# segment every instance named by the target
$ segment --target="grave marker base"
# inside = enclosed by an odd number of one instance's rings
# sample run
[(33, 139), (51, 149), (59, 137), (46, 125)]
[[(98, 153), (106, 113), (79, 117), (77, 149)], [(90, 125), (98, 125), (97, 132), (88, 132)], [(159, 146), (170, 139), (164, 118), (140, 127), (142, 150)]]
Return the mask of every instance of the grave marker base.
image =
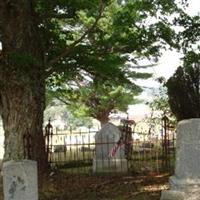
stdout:
[(112, 173), (119, 172), (126, 172), (128, 171), (127, 160), (125, 159), (102, 159), (104, 160), (100, 159), (93, 159), (93, 172), (95, 173), (99, 173), (97, 172), (101, 173), (108, 172)]

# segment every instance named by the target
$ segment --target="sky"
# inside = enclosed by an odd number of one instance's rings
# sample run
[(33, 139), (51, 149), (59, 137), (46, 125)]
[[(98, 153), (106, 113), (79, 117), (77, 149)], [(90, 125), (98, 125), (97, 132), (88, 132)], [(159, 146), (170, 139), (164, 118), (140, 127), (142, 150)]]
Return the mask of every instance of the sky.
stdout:
[[(171, 76), (172, 76), (175, 71), (177, 67), (181, 65), (181, 60), (179, 59), (183, 56), (175, 51), (165, 51), (159, 61), (157, 66), (152, 67), (151, 71), (149, 72), (153, 73), (153, 77), (151, 79), (143, 81), (144, 80), (140, 80), (136, 83), (138, 84), (145, 87), (150, 87), (150, 89), (144, 91), (140, 97), (141, 99), (145, 99), (145, 101), (149, 101), (152, 100), (153, 96), (152, 94), (155, 89), (159, 87), (159, 84), (154, 80), (157, 78), (162, 76), (166, 78), (167, 79)], [(128, 111), (127, 111), (129, 115), (133, 118), (136, 118), (141, 119), (147, 115), (149, 114), (150, 110), (148, 106), (144, 103), (136, 105), (130, 105)], [(195, 15), (199, 13), (200, 13), (200, 0), (188, 0), (189, 6), (186, 10), (190, 15)]]
[(187, 10), (189, 14), (194, 15), (200, 12), (200, 7), (199, 0), (188, 0), (189, 6), (187, 9)]
[(155, 79), (159, 77), (164, 77), (167, 79), (171, 76), (172, 76), (175, 71), (177, 67), (181, 65), (181, 60), (180, 62), (181, 55), (178, 53), (174, 51), (166, 51), (160, 59), (157, 66), (152, 67), (150, 71), (152, 74), (153, 72), (153, 77), (150, 79), (144, 81), (142, 80), (137, 81), (137, 85), (138, 84), (146, 88), (139, 98), (145, 101), (143, 103), (136, 105), (130, 105), (128, 111), (129, 116), (133, 118), (137, 118), (137, 120), (141, 120), (147, 115), (149, 115), (150, 111), (149, 107), (144, 103), (147, 101), (151, 101), (153, 98), (153, 94), (160, 85)]

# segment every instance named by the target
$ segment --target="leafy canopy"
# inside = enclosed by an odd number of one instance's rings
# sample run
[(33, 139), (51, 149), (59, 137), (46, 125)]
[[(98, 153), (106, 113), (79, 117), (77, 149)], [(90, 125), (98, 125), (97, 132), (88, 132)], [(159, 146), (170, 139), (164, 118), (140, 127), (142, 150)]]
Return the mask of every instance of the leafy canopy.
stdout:
[[(59, 98), (78, 109), (78, 114), (83, 113), (91, 115), (96, 118), (102, 118), (102, 114), (96, 113), (104, 113), (104, 118), (114, 109), (125, 110), (129, 104), (135, 103), (134, 98), (143, 90), (134, 84), (134, 80), (138, 78), (148, 78), (150, 74), (140, 73), (136, 71), (138, 60), (145, 58), (150, 59), (154, 58), (156, 60), (160, 54), (159, 50), (167, 44), (175, 47), (176, 45), (174, 38), (175, 33), (166, 17), (178, 11), (177, 5), (172, 1), (143, 1), (139, 0), (131, 1), (90, 1), (89, 6), (79, 10), (79, 6), (73, 9), (76, 9), (71, 17), (66, 18), (65, 8), (60, 8), (62, 16), (65, 14), (65, 19), (55, 18), (53, 22), (56, 27), (53, 33), (56, 41), (52, 40), (54, 48), (47, 48), (53, 51), (48, 53), (52, 58), (49, 72), (53, 73), (48, 80), (48, 83), (55, 93), (55, 88), (57, 88), (57, 92), (56, 96), (61, 95)], [(70, 82), (79, 82), (84, 80), (87, 75), (93, 80), (91, 84), (86, 84), (87, 88), (82, 87), (78, 89), (70, 88)], [(63, 48), (62, 44), (66, 45), (73, 48), (67, 48), (65, 52), (61, 54), (58, 50)], [(126, 60), (135, 63), (135, 66), (125, 65)], [(61, 70), (59, 74), (55, 73), (54, 63), (57, 70)], [(53, 49), (57, 46), (56, 52)], [(55, 53), (57, 57), (53, 59)], [(111, 94), (117, 94), (115, 97)], [(67, 84), (68, 88), (64, 88)]]
[(174, 35), (174, 31), (170, 28), (170, 24), (164, 17), (178, 11), (176, 4), (171, 0), (150, 0), (121, 1), (113, 0), (98, 0), (64, 1), (39, 0), (37, 4), (37, 13), (40, 17), (40, 30), (42, 37), (43, 47), (45, 51), (46, 73), (48, 77), (53, 73), (59, 73), (64, 72), (70, 75), (75, 75), (82, 69), (92, 74), (97, 74), (100, 76), (109, 76), (115, 74), (116, 80), (119, 75), (123, 78), (123, 73), (120, 73), (123, 64), (128, 58), (121, 55), (129, 53), (134, 55), (133, 61), (137, 62), (138, 58), (154, 58), (160, 55), (159, 50), (167, 43), (171, 46), (175, 46)]
[(133, 91), (129, 86), (123, 85), (117, 85), (111, 84), (107, 81), (100, 81), (96, 82), (90, 82), (82, 86), (76, 87), (78, 88), (69, 89), (67, 85), (63, 85), (62, 90), (61, 88), (53, 92), (52, 90), (49, 92), (53, 93), (53, 96), (59, 99), (67, 104), (69, 109), (78, 117), (83, 117), (87, 116), (95, 118), (101, 122), (108, 121), (109, 114), (114, 110), (122, 111), (126, 111), (129, 104), (133, 104), (139, 102), (135, 98), (136, 94), (137, 95), (142, 91), (140, 87), (136, 86)]

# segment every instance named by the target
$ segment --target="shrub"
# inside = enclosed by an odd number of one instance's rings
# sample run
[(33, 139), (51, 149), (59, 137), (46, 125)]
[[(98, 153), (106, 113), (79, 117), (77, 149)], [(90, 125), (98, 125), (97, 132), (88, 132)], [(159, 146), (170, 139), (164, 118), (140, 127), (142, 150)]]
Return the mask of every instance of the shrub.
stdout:
[(174, 75), (167, 81), (166, 85), (168, 90), (169, 102), (172, 111), (176, 117), (178, 121), (185, 119), (194, 118), (199, 118), (200, 116), (200, 64), (195, 63), (197, 64), (192, 64), (187, 66), (179, 67), (176, 71)]

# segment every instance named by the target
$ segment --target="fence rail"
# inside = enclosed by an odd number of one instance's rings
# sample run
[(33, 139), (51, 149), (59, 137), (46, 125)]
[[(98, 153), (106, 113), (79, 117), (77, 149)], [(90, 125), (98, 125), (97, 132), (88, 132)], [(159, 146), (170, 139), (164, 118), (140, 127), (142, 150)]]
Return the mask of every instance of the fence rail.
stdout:
[[(49, 162), (51, 166), (55, 166), (64, 169), (67, 173), (90, 174), (93, 172), (93, 160), (96, 155), (96, 147), (103, 144), (110, 148), (110, 146), (114, 146), (116, 144), (113, 142), (95, 142), (95, 137), (96, 131), (92, 131), (88, 130), (88, 132), (78, 132), (68, 131), (57, 132), (57, 134), (53, 134), (46, 139), (48, 152), (48, 156)], [(147, 133), (132, 133), (131, 148), (131, 156), (127, 158), (128, 172), (133, 173), (143, 173), (154, 172), (159, 173), (163, 171), (171, 171), (174, 169), (175, 149), (176, 141), (175, 132), (170, 132), (165, 131), (165, 138), (162, 134), (159, 138)], [(143, 139), (134, 139), (136, 134), (140, 138), (145, 138)], [(123, 149), (126, 144), (119, 148)], [(148, 134), (148, 140), (145, 136)]]

